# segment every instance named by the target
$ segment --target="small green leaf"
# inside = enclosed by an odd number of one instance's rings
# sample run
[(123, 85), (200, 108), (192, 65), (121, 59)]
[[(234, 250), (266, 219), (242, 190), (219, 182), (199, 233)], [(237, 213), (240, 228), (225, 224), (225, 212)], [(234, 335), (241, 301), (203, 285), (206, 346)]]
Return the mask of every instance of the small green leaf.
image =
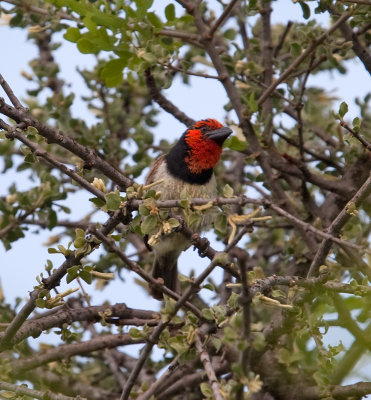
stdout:
[(89, 198), (89, 201), (93, 203), (95, 206), (99, 208), (105, 205), (105, 202), (99, 198)]
[(84, 37), (81, 37), (77, 42), (77, 47), (80, 52), (84, 54), (87, 54), (96, 53), (101, 49), (97, 45), (88, 39)]
[(63, 245), (59, 245), (57, 246), (59, 251), (59, 252), (63, 254), (64, 255), (66, 255), (67, 250)]
[(148, 20), (155, 28), (160, 29), (162, 28), (163, 24), (162, 22), (154, 12), (149, 12), (147, 15)]
[(310, 8), (305, 2), (299, 1), (299, 3), (302, 9), (304, 19), (309, 19), (311, 14), (311, 12)]
[(348, 106), (346, 102), (342, 102), (340, 105), (339, 110), (339, 115), (342, 119), (344, 116), (348, 111)]
[(108, 212), (109, 211), (114, 211), (119, 208), (119, 207), (121, 203), (121, 197), (118, 191), (114, 192), (111, 192), (105, 195), (106, 203)]
[(219, 351), (222, 345), (222, 340), (216, 337), (213, 337), (212, 340), (212, 342), (216, 350), (216, 352), (220, 352)]
[(157, 226), (159, 221), (157, 216), (155, 215), (149, 215), (149, 216), (145, 218), (141, 225), (141, 230), (143, 234), (150, 234)]
[(74, 240), (74, 245), (76, 249), (83, 247), (86, 242), (85, 238), (82, 238), (80, 237)]
[(85, 270), (83, 270), (79, 273), (79, 277), (85, 281), (86, 283), (91, 284), (92, 280), (92, 274), (89, 272)]
[(232, 309), (236, 309), (239, 305), (238, 298), (239, 300), (239, 295), (237, 293), (233, 292), (232, 291), (231, 295), (228, 300), (228, 304)]
[(230, 150), (237, 151), (244, 151), (247, 147), (248, 146), (247, 141), (243, 141), (239, 139), (235, 136), (231, 136), (233, 137), (228, 138), (226, 142), (225, 143), (225, 147), (229, 148)]
[(132, 339), (141, 339), (145, 338), (145, 334), (140, 330), (136, 328), (132, 327), (131, 327), (129, 331), (129, 334)]
[(24, 161), (30, 164), (32, 164), (38, 161), (38, 159), (36, 155), (32, 153), (30, 153), (25, 156)]
[(258, 111), (259, 106), (255, 98), (255, 94), (252, 92), (251, 92), (247, 100), (247, 102), (251, 112), (254, 113)]
[(297, 57), (301, 54), (302, 48), (297, 42), (293, 42), (292, 44), (291, 42), (291, 54), (295, 57)]
[(63, 37), (67, 40), (75, 43), (80, 39), (81, 35), (80, 30), (77, 28), (73, 27), (69, 27)]
[(203, 381), (200, 385), (200, 389), (203, 395), (207, 398), (212, 398), (213, 396), (213, 392), (211, 387), (208, 383), (204, 382)]
[(174, 4), (168, 4), (165, 9), (165, 15), (168, 21), (173, 21), (175, 18), (175, 8)]
[(49, 254), (53, 254), (60, 253), (57, 249), (53, 248), (48, 248), (48, 252)]
[(214, 320), (214, 315), (211, 309), (209, 308), (205, 308), (203, 309), (202, 310), (202, 314), (205, 319), (212, 321)]
[(207, 283), (203, 285), (202, 288), (212, 291), (215, 291), (215, 287), (210, 283)]
[(169, 224), (171, 228), (176, 228), (180, 225), (179, 221), (175, 218), (169, 218), (167, 221)]
[(38, 298), (37, 300), (36, 298), (35, 305), (40, 308), (45, 308), (46, 301), (44, 299), (40, 298)]
[(138, 209), (139, 214), (143, 216), (148, 216), (150, 214), (150, 210), (149, 209), (146, 205), (142, 204), (141, 203)]
[(227, 233), (227, 218), (225, 214), (218, 214), (215, 220), (214, 221), (214, 227), (218, 233), (222, 234), (223, 235)]
[(190, 227), (194, 227), (198, 225), (201, 219), (201, 217), (199, 213), (197, 212), (191, 212), (188, 218), (188, 224)]
[(357, 118), (354, 118), (352, 124), (353, 122), (353, 127), (354, 131), (358, 133), (360, 129), (361, 121), (359, 117), (355, 117)]
[(234, 195), (234, 191), (232, 187), (228, 184), (226, 184), (223, 188), (223, 196), (227, 198), (232, 198)]
[(37, 135), (39, 133), (37, 129), (38, 128), (36, 128), (32, 126), (28, 126), (26, 132), (26, 134)]

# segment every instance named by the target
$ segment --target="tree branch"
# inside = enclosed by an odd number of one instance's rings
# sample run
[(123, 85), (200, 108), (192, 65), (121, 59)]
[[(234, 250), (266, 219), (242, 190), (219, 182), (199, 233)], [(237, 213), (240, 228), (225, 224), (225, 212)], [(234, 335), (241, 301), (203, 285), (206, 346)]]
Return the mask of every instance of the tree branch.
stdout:
[(146, 69), (145, 73), (146, 83), (149, 90), (151, 96), (153, 100), (157, 102), (159, 106), (169, 113), (173, 115), (177, 119), (188, 127), (194, 124), (196, 120), (194, 120), (178, 109), (176, 106), (163, 96), (157, 87), (153, 76), (151, 73), (150, 69)]
[[(54, 400), (78, 400), (74, 397), (71, 397), (60, 394), (56, 394), (49, 391), (43, 392), (38, 390), (30, 389), (24, 384), (20, 386), (3, 381), (0, 381), (0, 390), (5, 390), (13, 392), (18, 395), (23, 396), (28, 396), (32, 398), (43, 400), (47, 399)], [(87, 400), (86, 398), (78, 396), (79, 400)]]

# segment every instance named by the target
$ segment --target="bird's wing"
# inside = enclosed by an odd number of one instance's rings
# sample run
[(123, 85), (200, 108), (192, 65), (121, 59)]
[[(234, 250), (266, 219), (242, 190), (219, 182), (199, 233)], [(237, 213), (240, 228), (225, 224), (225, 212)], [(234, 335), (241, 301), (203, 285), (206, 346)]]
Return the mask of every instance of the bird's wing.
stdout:
[(160, 165), (164, 162), (165, 162), (165, 155), (160, 155), (154, 162), (147, 176), (145, 181), (145, 185), (151, 184), (157, 180), (156, 176)]

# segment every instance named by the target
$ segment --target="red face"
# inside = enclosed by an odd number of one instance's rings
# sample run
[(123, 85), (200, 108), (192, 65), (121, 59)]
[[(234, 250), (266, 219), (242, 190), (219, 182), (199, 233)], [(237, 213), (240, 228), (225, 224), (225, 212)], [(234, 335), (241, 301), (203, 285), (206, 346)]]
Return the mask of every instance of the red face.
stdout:
[(188, 155), (185, 159), (189, 169), (192, 173), (199, 174), (204, 170), (214, 168), (219, 160), (222, 150), (222, 144), (225, 139), (216, 141), (207, 135), (224, 127), (221, 123), (214, 119), (207, 119), (198, 122), (188, 129), (185, 136), (185, 140), (190, 149)]

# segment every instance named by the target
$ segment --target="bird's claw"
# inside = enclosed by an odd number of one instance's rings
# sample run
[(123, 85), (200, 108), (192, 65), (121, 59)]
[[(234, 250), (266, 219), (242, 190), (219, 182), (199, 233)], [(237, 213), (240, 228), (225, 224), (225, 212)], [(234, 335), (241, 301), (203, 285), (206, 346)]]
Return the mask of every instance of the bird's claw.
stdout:
[(198, 249), (198, 253), (201, 258), (205, 258), (207, 255), (207, 251), (209, 250), (210, 244), (209, 240), (206, 238), (200, 238), (199, 246)]

